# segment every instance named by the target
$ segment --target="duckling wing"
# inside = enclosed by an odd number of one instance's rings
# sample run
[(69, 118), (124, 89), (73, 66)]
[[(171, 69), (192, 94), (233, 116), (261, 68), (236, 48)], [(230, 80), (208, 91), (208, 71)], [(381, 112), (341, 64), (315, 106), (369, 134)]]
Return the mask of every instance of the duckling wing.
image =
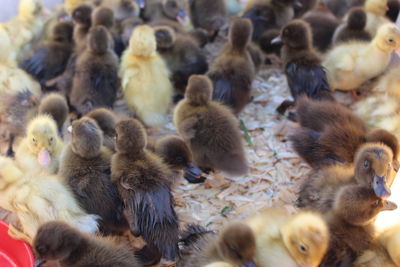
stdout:
[(309, 66), (302, 64), (291, 63), (287, 65), (286, 70), (287, 78), (291, 93), (294, 99), (297, 99), (301, 95), (306, 95), (310, 98), (315, 99), (321, 99), (334, 100), (330, 93), (330, 90), (325, 71), (321, 66)]

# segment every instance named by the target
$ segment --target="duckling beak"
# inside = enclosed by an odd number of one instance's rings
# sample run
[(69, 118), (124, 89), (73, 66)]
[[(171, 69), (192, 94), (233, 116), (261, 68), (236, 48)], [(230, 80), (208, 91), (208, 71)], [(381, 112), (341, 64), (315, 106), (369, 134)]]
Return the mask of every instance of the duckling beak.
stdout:
[(373, 189), (376, 196), (384, 199), (388, 198), (391, 194), (391, 192), (387, 185), (385, 180), (384, 177), (378, 176), (374, 176), (373, 185)]
[(397, 204), (391, 201), (384, 200), (383, 202), (383, 206), (382, 211), (389, 211), (396, 210), (397, 208)]
[(49, 165), (51, 161), (51, 157), (49, 151), (45, 149), (42, 149), (38, 154), (38, 161), (41, 166), (45, 167), (49, 166)]
[(256, 267), (255, 263), (252, 261), (247, 261), (243, 263), (242, 267)]
[(189, 163), (186, 167), (184, 171), (184, 178), (190, 183), (195, 183), (193, 184), (202, 183), (207, 179), (204, 177), (200, 175), (202, 175), (202, 171), (196, 166), (191, 163)]
[(303, 8), (303, 5), (299, 0), (295, 0), (293, 4), (295, 9), (299, 9)]
[(145, 4), (144, 0), (135, 0), (137, 4), (138, 4), (140, 8), (144, 8)]
[(177, 18), (178, 22), (182, 25), (185, 25), (187, 17), (187, 15), (184, 9), (180, 8), (178, 12)]
[(274, 38), (271, 42), (272, 45), (282, 45), (283, 43), (281, 36), (277, 36), (279, 37)]

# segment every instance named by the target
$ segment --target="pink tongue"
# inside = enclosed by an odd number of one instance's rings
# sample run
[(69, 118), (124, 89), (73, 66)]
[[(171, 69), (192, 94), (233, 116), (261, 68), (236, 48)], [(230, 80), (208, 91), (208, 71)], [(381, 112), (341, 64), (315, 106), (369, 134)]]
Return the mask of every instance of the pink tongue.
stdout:
[(43, 149), (39, 152), (38, 156), (38, 160), (39, 164), (45, 167), (47, 167), (50, 163), (51, 159), (50, 155), (48, 151), (44, 149)]

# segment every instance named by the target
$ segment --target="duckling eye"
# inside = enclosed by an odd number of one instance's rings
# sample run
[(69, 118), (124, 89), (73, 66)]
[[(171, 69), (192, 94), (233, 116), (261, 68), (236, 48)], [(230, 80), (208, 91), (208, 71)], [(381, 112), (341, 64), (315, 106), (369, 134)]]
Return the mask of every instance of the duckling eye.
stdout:
[(394, 43), (394, 39), (389, 39), (388, 42), (390, 43)]
[(49, 141), (52, 142), (53, 142), (54, 138), (52, 137), (50, 137)]
[(392, 164), (390, 163), (388, 163), (388, 169), (392, 169)]
[(32, 140), (35, 144), (36, 143), (36, 139), (34, 138), (32, 138)]
[(365, 160), (364, 162), (364, 166), (365, 168), (369, 168), (370, 164), (368, 160)]
[(307, 251), (307, 247), (305, 245), (301, 244), (300, 243), (299, 248), (302, 253), (306, 253)]

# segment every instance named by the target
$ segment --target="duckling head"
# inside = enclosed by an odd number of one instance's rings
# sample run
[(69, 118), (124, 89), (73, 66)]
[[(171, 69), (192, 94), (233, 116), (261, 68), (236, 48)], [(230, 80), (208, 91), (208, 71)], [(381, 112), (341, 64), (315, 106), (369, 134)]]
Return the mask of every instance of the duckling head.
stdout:
[(382, 25), (378, 30), (376, 35), (373, 41), (373, 45), (374, 45), (380, 49), (388, 52), (393, 51), (399, 48), (400, 46), (400, 31), (395, 24), (391, 23), (387, 23), (387, 24)]
[(162, 6), (164, 14), (169, 18), (174, 20), (181, 16), (187, 16), (181, 12), (184, 12), (180, 5), (180, 2), (176, 0), (162, 0)]
[(364, 7), (367, 12), (370, 12), (380, 16), (384, 16), (388, 9), (388, 0), (366, 0)]
[(92, 118), (84, 117), (79, 120), (77, 120), (72, 123), (71, 142), (71, 147), (73, 152), (77, 154), (83, 158), (92, 158), (98, 156), (100, 153), (103, 142), (103, 135), (99, 127), (96, 122)]
[(47, 260), (63, 260), (68, 258), (75, 249), (84, 241), (82, 236), (75, 230), (67, 224), (63, 222), (53, 221), (44, 224), (40, 227), (37, 233), (33, 242), (33, 246), (40, 258)]
[(147, 25), (140, 25), (135, 28), (132, 35), (130, 39), (129, 46), (130, 51), (136, 56), (141, 57), (147, 58), (153, 56), (156, 50), (157, 43), (156, 42), (155, 33), (153, 28)]
[(308, 212), (300, 212), (292, 217), (281, 229), (281, 233), (284, 243), (292, 258), (296, 261), (299, 266), (311, 266), (315, 267), (319, 265), (327, 250), (329, 242), (329, 231), (326, 223), (318, 213)]
[(234, 20), (229, 31), (229, 40), (230, 44), (234, 49), (239, 51), (243, 51), (249, 43), (251, 39), (253, 28), (252, 24), (250, 20), (246, 18), (239, 18), (235, 20)]
[(95, 120), (102, 131), (103, 131), (104, 135), (111, 136), (115, 136), (115, 132), (116, 118), (113, 113), (113, 112), (105, 108), (98, 108), (89, 112), (86, 116)]
[(155, 28), (155, 33), (157, 44), (157, 49), (167, 49), (172, 47), (175, 42), (176, 38), (176, 35), (171, 27), (167, 26), (160, 26)]
[(390, 196), (391, 192), (389, 187), (393, 180), (392, 174), (393, 166), (392, 162), (393, 160), (393, 153), (389, 147), (380, 143), (366, 143), (357, 151), (355, 158), (355, 178), (358, 184), (367, 186), (372, 189), (377, 197), (386, 198)]
[(101, 25), (107, 28), (107, 29), (111, 29), (114, 25), (114, 14), (113, 10), (107, 7), (99, 7), (95, 9), (92, 15), (92, 24), (95, 25)]
[(188, 102), (188, 103), (192, 105), (197, 106), (207, 105), (207, 103), (211, 101), (212, 89), (212, 85), (211, 81), (207, 76), (203, 75), (192, 75), (189, 79), (187, 88), (185, 94), (185, 98)]
[(128, 119), (119, 121), (116, 125), (116, 148), (119, 153), (127, 154), (138, 153), (142, 152), (146, 146), (147, 142), (147, 135), (145, 130), (142, 124), (138, 120), (134, 119)]
[(91, 25), (91, 21), (92, 7), (89, 5), (85, 4), (81, 4), (74, 9), (72, 13), (72, 18), (74, 23), (86, 25), (90, 26)]
[(37, 155), (39, 163), (43, 166), (48, 166), (50, 163), (52, 154), (54, 153), (56, 148), (59, 141), (57, 125), (53, 118), (48, 115), (44, 114), (36, 117), (28, 124), (27, 129), (27, 134), (28, 148), (33, 155)]
[(73, 26), (71, 23), (67, 22), (59, 22), (54, 26), (52, 34), (52, 39), (58, 42), (69, 43), (71, 43), (73, 40)]
[(43, 5), (39, 2), (41, 1), (33, 0), (21, 0), (19, 6), (19, 17), (23, 20), (30, 20), (34, 18), (39, 15), (42, 11), (43, 9)]
[(400, 145), (399, 147), (399, 142), (396, 136), (386, 130), (377, 128), (379, 129), (374, 129), (367, 133), (366, 138), (366, 142), (382, 143), (386, 145), (392, 150), (393, 156), (394, 161), (396, 161), (396, 166), (393, 166), (397, 172), (398, 166), (397, 160), (398, 158)]
[(364, 29), (365, 28), (367, 19), (365, 11), (361, 8), (359, 7), (355, 7), (350, 10), (349, 15), (347, 21), (347, 27), (352, 30), (360, 31)]
[(281, 42), (285, 45), (293, 49), (306, 49), (310, 47), (312, 43), (312, 35), (310, 27), (307, 23), (301, 20), (294, 20), (282, 28), (280, 36), (271, 41), (272, 44), (277, 44)]
[(76, 8), (80, 5), (85, 3), (89, 1), (87, 0), (64, 0), (64, 8), (67, 13), (71, 15)]
[(218, 251), (223, 260), (230, 263), (235, 266), (255, 267), (256, 246), (256, 242), (254, 234), (250, 227), (248, 225), (238, 222), (229, 225), (223, 230), (219, 236), (217, 246)]
[[(140, 14), (140, 7), (137, 1), (127, 0), (120, 0), (120, 7), (128, 12), (133, 16), (138, 17)], [(119, 20), (122, 18), (115, 18)]]
[(97, 25), (99, 26), (94, 26), (90, 29), (88, 39), (88, 47), (91, 52), (95, 54), (99, 54), (99, 55), (107, 53), (109, 50), (111, 46), (111, 38), (110, 34), (107, 29), (103, 26)]

